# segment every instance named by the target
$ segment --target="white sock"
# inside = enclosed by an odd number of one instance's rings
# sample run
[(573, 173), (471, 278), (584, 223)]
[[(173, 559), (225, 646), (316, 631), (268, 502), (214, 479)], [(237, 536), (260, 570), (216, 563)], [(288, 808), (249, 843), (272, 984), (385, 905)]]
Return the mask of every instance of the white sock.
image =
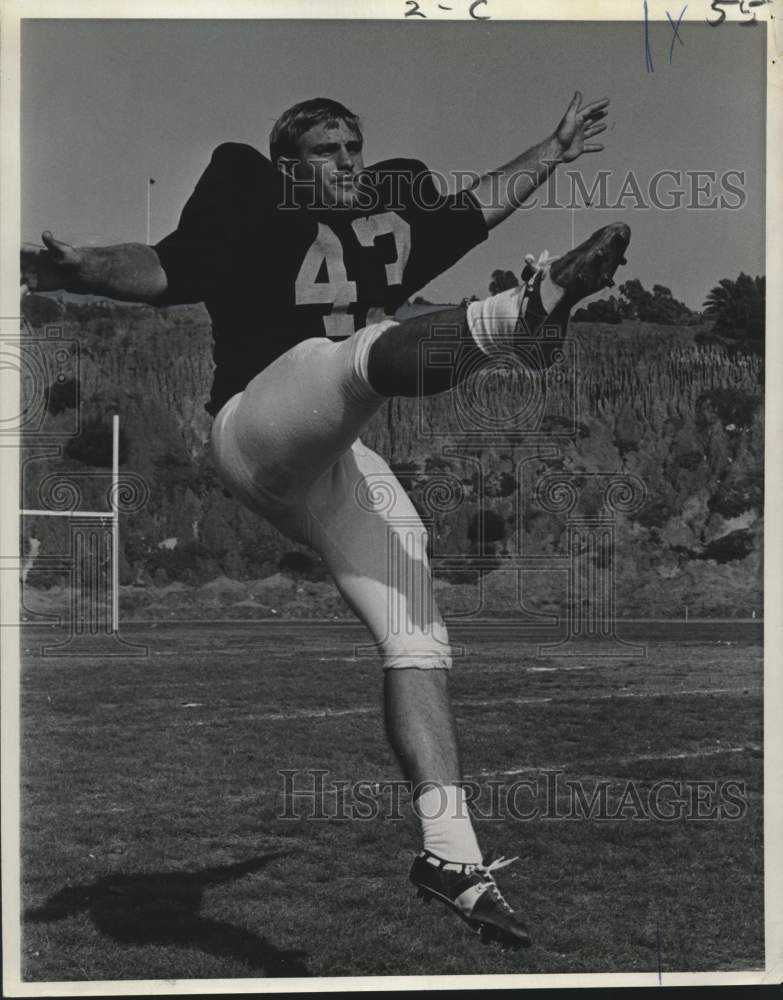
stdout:
[(547, 271), (542, 280), (539, 289), (540, 298), (544, 309), (547, 314), (551, 312), (564, 296), (566, 290), (554, 282)]
[(426, 790), (415, 800), (413, 807), (422, 824), (424, 848), (442, 859), (459, 864), (480, 864), (483, 859), (473, 828), (465, 799), (464, 789), (452, 786), (434, 786)]
[(515, 332), (525, 290), (523, 286), (519, 286), (482, 300), (469, 303), (467, 310), (467, 320), (472, 337), (483, 354), (491, 355), (508, 348)]
[[(488, 356), (509, 349), (517, 327), (517, 322), (523, 302), (524, 286), (519, 286), (482, 300), (469, 303), (467, 311), (468, 325), (472, 336), (480, 350)], [(554, 282), (547, 272), (542, 278), (539, 289), (542, 306), (547, 314), (551, 312), (564, 296), (565, 290)]]

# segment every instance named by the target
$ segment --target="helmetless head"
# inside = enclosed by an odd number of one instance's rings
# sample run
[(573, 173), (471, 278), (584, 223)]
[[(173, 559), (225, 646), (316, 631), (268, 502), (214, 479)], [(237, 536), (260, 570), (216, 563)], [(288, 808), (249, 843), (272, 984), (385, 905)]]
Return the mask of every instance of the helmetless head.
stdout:
[(364, 166), (362, 153), (363, 139), (358, 117), (338, 102), (324, 98), (317, 98), (297, 104), (282, 114), (273, 127), (270, 137), (270, 154), (275, 165), (296, 183), (297, 201), (316, 208), (351, 207), (357, 198), (356, 177)]

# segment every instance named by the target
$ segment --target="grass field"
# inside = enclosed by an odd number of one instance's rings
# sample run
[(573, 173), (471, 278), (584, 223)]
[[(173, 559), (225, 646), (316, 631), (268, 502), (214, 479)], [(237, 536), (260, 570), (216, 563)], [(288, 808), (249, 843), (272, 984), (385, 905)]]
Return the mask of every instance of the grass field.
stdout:
[(745, 783), (738, 817), (655, 819), (631, 809), (624, 819), (556, 818), (551, 809), (567, 807), (566, 787), (535, 816), (478, 819), (480, 842), (520, 861), (499, 875), (506, 896), (524, 911), (535, 943), (527, 952), (508, 953), (482, 946), (461, 922), (437, 906), (421, 907), (406, 877), (419, 837), (404, 802), (400, 819), (283, 818), (283, 769), (326, 770), (328, 781), (389, 781), (400, 777), (383, 735), (378, 662), (353, 656), (362, 629), (338, 625), (208, 623), (129, 627), (127, 637), (150, 647), (147, 658), (41, 656), (50, 630), (30, 627), (23, 632), (22, 718), (23, 978), (34, 981), (315, 976), (657, 971), (687, 971), (763, 967), (762, 742), (762, 647), (760, 625), (625, 626), (622, 635), (648, 643), (647, 659), (536, 658), (536, 645), (509, 628), (451, 630), (469, 654), (455, 663), (452, 687), (467, 774), (481, 782), (545, 781), (555, 771), (589, 789), (603, 780), (617, 801), (631, 778), (642, 801), (653, 784), (668, 778), (686, 798), (700, 781)]

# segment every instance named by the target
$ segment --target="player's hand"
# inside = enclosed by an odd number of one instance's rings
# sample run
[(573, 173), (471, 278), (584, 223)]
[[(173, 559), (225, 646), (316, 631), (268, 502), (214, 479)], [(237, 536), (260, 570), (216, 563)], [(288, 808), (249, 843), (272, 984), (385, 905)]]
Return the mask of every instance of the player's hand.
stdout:
[(82, 263), (82, 252), (66, 243), (56, 240), (48, 230), (42, 234), (43, 247), (30, 244), (23, 244), (20, 257), (20, 284), (29, 291), (53, 291), (72, 287), (78, 279)]
[(582, 94), (577, 91), (556, 130), (553, 138), (559, 147), (561, 159), (565, 162), (571, 162), (584, 153), (600, 152), (604, 149), (603, 145), (589, 141), (606, 129), (606, 124), (601, 121), (607, 116), (608, 99), (602, 99), (582, 106)]

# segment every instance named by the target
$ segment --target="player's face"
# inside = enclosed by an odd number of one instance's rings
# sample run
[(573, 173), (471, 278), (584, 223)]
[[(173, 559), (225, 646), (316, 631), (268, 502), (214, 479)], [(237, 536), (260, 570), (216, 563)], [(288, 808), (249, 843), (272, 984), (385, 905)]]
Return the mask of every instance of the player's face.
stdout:
[(355, 177), (363, 168), (362, 137), (345, 123), (339, 123), (333, 126), (317, 125), (302, 135), (299, 144), (299, 162), (293, 166), (295, 178), (312, 182), (315, 205), (327, 207), (351, 207), (357, 196)]

